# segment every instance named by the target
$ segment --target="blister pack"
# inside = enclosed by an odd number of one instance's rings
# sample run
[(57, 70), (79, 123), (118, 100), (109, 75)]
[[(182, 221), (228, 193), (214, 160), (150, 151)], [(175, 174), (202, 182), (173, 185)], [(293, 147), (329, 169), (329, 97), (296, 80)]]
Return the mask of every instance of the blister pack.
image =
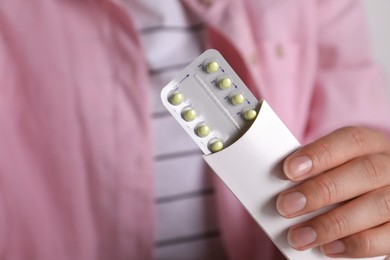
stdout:
[(228, 64), (224, 58), (215, 50), (208, 50), (200, 56), (184, 69), (182, 73), (172, 81), (163, 89), (161, 94), (163, 103), (170, 112), (198, 145), (205, 155), (219, 151), (228, 146), (238, 139), (250, 126), (256, 117), (259, 104), (257, 100)]
[[(277, 213), (275, 199), (279, 193), (291, 187), (293, 183), (285, 178), (282, 168), (282, 162), (287, 156), (300, 147), (300, 144), (271, 108), (265, 100), (258, 101), (217, 50), (207, 50), (189, 65), (162, 90), (161, 98), (164, 105), (176, 120), (198, 145), (204, 154), (204, 159), (208, 164), (238, 199), (257, 223), (286, 257), (293, 260), (331, 259), (320, 253), (318, 248), (302, 251), (296, 251), (289, 246), (287, 240), (287, 230), (293, 225), (300, 223), (329, 209), (290, 219), (286, 219)], [(376, 257), (371, 259), (379, 260), (385, 257)]]

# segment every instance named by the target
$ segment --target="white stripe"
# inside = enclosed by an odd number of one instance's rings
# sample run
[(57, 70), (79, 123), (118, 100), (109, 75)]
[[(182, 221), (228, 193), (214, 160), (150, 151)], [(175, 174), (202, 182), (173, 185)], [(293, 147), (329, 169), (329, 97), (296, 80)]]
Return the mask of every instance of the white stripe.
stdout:
[[(212, 188), (212, 183), (210, 173), (203, 173), (204, 169), (203, 159), (198, 155), (178, 159), (156, 162), (156, 198), (166, 197), (205, 189)], [(202, 174), (198, 173), (202, 172)]]
[(153, 125), (155, 132), (155, 152), (157, 156), (162, 154), (173, 153), (177, 153), (182, 151), (186, 151), (198, 149), (197, 145), (193, 141), (185, 132), (181, 127), (175, 120), (172, 116), (153, 120)]
[[(215, 209), (215, 205), (214, 196), (201, 196), (198, 197), (175, 201), (171, 203), (167, 203), (157, 204), (157, 212), (159, 213), (159, 217), (156, 221), (156, 241), (171, 239), (189, 236), (196, 234), (206, 233), (207, 231), (218, 230), (217, 222), (213, 216)], [(174, 216), (171, 212), (175, 212)]]
[(222, 253), (224, 252), (219, 238), (211, 238), (207, 239), (198, 241), (194, 241), (187, 243), (157, 248), (155, 252), (155, 260), (182, 260), (184, 259), (189, 260), (200, 260), (198, 259), (207, 260), (223, 260), (228, 258)]

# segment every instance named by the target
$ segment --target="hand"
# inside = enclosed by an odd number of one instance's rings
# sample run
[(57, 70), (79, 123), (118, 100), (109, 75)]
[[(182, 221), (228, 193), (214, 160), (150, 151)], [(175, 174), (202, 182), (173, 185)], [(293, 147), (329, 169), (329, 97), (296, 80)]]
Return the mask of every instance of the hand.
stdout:
[(297, 250), (304, 250), (318, 246), (325, 255), (336, 257), (370, 257), (390, 254), (390, 143), (385, 135), (372, 129), (353, 127), (346, 127), (338, 130), (296, 151), (285, 160), (284, 169), (286, 176), (293, 181), (304, 181), (292, 188), (281, 193), (277, 200), (277, 209), (283, 217), (291, 218), (312, 212), (331, 205), (338, 204), (332, 210), (290, 228), (288, 232), (288, 243)]

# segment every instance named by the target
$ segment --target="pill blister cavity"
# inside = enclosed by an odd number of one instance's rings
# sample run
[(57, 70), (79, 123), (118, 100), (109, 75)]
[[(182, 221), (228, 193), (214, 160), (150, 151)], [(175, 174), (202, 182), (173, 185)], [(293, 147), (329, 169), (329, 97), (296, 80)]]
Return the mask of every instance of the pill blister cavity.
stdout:
[(181, 92), (177, 91), (176, 91), (169, 97), (169, 101), (172, 105), (177, 106), (181, 104), (184, 100), (184, 96)]
[(208, 146), (210, 151), (214, 153), (220, 151), (224, 148), (224, 143), (220, 140), (216, 138), (215, 138), (211, 140), (210, 139)]
[(206, 60), (205, 64), (204, 62), (204, 67), (205, 71), (211, 74), (216, 72), (218, 71), (220, 67), (218, 62), (215, 60)]
[(183, 109), (182, 113), (182, 117), (185, 121), (190, 122), (196, 119), (197, 115), (196, 111), (192, 108), (190, 107), (186, 107), (188, 108)]
[(241, 93), (234, 93), (230, 95), (230, 99), (232, 104), (235, 105), (239, 105), (243, 104), (245, 100), (245, 96)]
[(224, 76), (218, 79), (218, 87), (221, 89), (226, 90), (224, 89), (229, 89), (232, 85), (232, 81), (230, 77)]
[(257, 112), (253, 109), (249, 109), (245, 111), (244, 111), (243, 115), (242, 113), (244, 119), (248, 121), (251, 121), (255, 119), (257, 115)]
[(202, 138), (208, 136), (210, 134), (211, 130), (209, 126), (205, 124), (202, 124), (198, 126), (195, 130), (196, 135)]

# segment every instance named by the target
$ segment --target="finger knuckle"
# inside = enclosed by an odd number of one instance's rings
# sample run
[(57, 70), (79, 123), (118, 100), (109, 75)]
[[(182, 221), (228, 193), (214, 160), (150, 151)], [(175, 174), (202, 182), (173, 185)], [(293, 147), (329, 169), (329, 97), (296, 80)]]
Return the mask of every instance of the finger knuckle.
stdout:
[(324, 141), (318, 141), (318, 149), (316, 153), (312, 154), (312, 157), (311, 155), (314, 164), (317, 165), (323, 165), (328, 168), (332, 165), (335, 159), (334, 157), (334, 153), (332, 147), (328, 142)]
[(361, 148), (365, 146), (366, 144), (366, 140), (364, 132), (363, 134), (363, 129), (354, 127), (346, 127), (343, 129), (346, 133), (348, 137), (349, 136), (353, 143), (359, 148)]
[(356, 241), (356, 243), (354, 247), (356, 251), (359, 251), (360, 255), (371, 255), (372, 253), (377, 251), (379, 243), (378, 244), (378, 240), (376, 236), (371, 236), (361, 235), (363, 236), (358, 236), (355, 241)]
[(324, 217), (322, 223), (319, 224), (323, 226), (323, 227), (325, 234), (328, 234), (332, 236), (332, 238), (338, 238), (336, 239), (343, 237), (350, 232), (351, 228), (351, 222), (346, 215), (339, 213), (334, 213), (332, 212), (328, 214), (327, 215), (325, 219)]
[(366, 175), (367, 181), (370, 183), (377, 183), (382, 179), (383, 179), (385, 169), (385, 165), (375, 156), (367, 156), (363, 158), (362, 159), (361, 164)]
[(328, 178), (324, 176), (325, 177), (320, 177), (314, 180), (312, 186), (315, 188), (313, 189), (316, 193), (316, 197), (315, 201), (320, 201), (325, 205), (327, 205), (333, 203), (334, 198), (336, 198), (342, 195), (344, 190), (345, 190), (343, 186), (341, 181), (338, 181), (337, 177), (332, 178)]
[(378, 194), (375, 199), (375, 204), (378, 211), (379, 216), (387, 218), (390, 216), (390, 193), (389, 189), (385, 191)]

